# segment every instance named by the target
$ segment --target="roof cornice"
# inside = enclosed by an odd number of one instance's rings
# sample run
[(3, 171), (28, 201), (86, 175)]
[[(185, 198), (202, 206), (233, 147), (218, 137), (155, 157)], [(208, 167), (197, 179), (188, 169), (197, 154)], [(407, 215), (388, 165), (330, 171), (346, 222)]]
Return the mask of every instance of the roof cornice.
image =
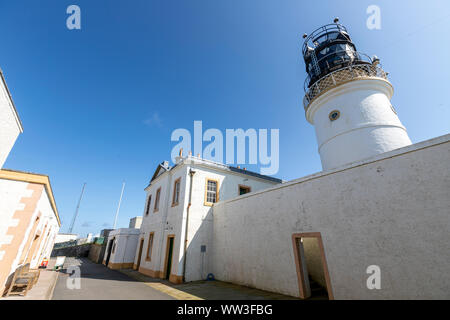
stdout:
[(56, 205), (49, 178), (47, 175), (44, 175), (24, 172), (11, 170), (7, 169), (0, 169), (0, 179), (3, 179), (17, 181), (39, 184), (44, 185), (52, 207), (58, 222), (59, 226), (61, 226), (61, 223)]
[(23, 126), (19, 116), (13, 100), (10, 92), (5, 79), (2, 71), (0, 67), (0, 77), (3, 83), (9, 98), (12, 108), (12, 110), (18, 126), (19, 126), (20, 132), (23, 133)]

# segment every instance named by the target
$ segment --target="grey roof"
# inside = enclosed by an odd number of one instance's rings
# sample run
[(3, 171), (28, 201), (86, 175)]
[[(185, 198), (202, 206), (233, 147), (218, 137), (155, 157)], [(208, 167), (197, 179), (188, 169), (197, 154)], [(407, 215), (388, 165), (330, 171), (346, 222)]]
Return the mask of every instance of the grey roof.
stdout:
[(263, 179), (279, 183), (282, 183), (283, 181), (283, 180), (269, 176), (260, 174), (255, 172), (250, 171), (241, 169), (236, 167), (230, 166), (227, 165), (227, 166), (230, 171), (239, 173), (244, 174), (262, 179)]
[[(257, 178), (277, 183), (283, 183), (283, 180), (269, 176), (246, 170), (231, 166), (220, 163), (217, 163), (213, 162), (214, 163), (221, 166), (224, 169), (233, 172), (246, 175)], [(177, 164), (176, 164), (172, 167), (170, 166), (168, 161), (163, 161), (165, 162), (160, 163), (156, 169), (147, 187), (151, 184), (152, 181), (162, 174), (171, 170), (177, 167), (179, 165)], [(201, 160), (211, 162), (213, 161), (203, 159), (199, 159)], [(164, 172), (160, 174), (161, 170), (165, 171)]]

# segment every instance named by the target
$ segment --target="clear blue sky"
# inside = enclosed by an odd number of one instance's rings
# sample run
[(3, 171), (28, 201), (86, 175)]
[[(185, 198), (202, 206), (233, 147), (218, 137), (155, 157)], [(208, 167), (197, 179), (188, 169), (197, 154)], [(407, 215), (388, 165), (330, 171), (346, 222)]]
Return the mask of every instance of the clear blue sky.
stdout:
[[(414, 143), (449, 133), (450, 69), (450, 4), (449, 0), (409, 1), (358, 1), (228, 0), (140, 1), (97, 0), (43, 1), (0, 1), (0, 27), (2, 40), (0, 62), (24, 127), (24, 132), (19, 138), (4, 167), (49, 175), (65, 232), (69, 226), (83, 183), (88, 182), (74, 231), (83, 235), (112, 225), (123, 179), (127, 183), (118, 223), (118, 227), (127, 227), (129, 218), (142, 214), (145, 195), (143, 190), (159, 162), (170, 159), (170, 152), (175, 143), (170, 141), (171, 132), (177, 128), (193, 129), (193, 120), (202, 120), (205, 128), (272, 128), (280, 128), (280, 169), (278, 177), (288, 180), (301, 177), (321, 170), (313, 126), (305, 121), (302, 105), (303, 83), (306, 75), (300, 51), (302, 34), (330, 22), (336, 15), (347, 26), (359, 51), (380, 56), (395, 88), (393, 102)], [(66, 8), (72, 4), (80, 5), (82, 12), (82, 31), (71, 31), (66, 28)], [(366, 29), (366, 8), (373, 3), (381, 7), (382, 30)]]

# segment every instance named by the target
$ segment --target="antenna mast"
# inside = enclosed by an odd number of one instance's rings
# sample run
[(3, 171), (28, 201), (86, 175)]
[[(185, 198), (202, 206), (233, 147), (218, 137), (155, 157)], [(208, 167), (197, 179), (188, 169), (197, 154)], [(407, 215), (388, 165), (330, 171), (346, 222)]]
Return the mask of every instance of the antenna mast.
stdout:
[(115, 216), (114, 222), (113, 229), (116, 229), (116, 226), (118, 215), (120, 208), (121, 203), (124, 190), (125, 184), (125, 182), (123, 182), (123, 184), (122, 189), (119, 201), (117, 210)]
[(76, 217), (77, 217), (80, 205), (86, 184), (87, 183), (84, 183), (82, 189), (79, 200), (77, 204), (76, 210), (71, 223), (70, 227), (68, 231), (68, 233), (72, 233), (73, 228), (75, 223)]

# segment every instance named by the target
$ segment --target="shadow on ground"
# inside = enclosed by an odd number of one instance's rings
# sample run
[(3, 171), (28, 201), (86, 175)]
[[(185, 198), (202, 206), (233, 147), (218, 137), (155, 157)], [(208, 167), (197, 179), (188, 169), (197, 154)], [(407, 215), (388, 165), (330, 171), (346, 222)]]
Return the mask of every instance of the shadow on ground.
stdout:
[[(195, 298), (206, 300), (299, 300), (297, 298), (247, 287), (219, 281), (199, 281), (174, 285), (166, 280), (149, 277), (131, 269), (122, 269), (121, 272), (134, 279), (151, 284), (163, 284), (164, 286), (175, 290), (175, 292), (169, 289), (167, 290), (173, 292), (175, 298), (184, 299)], [(178, 297), (176, 291), (180, 291), (181, 293)]]

